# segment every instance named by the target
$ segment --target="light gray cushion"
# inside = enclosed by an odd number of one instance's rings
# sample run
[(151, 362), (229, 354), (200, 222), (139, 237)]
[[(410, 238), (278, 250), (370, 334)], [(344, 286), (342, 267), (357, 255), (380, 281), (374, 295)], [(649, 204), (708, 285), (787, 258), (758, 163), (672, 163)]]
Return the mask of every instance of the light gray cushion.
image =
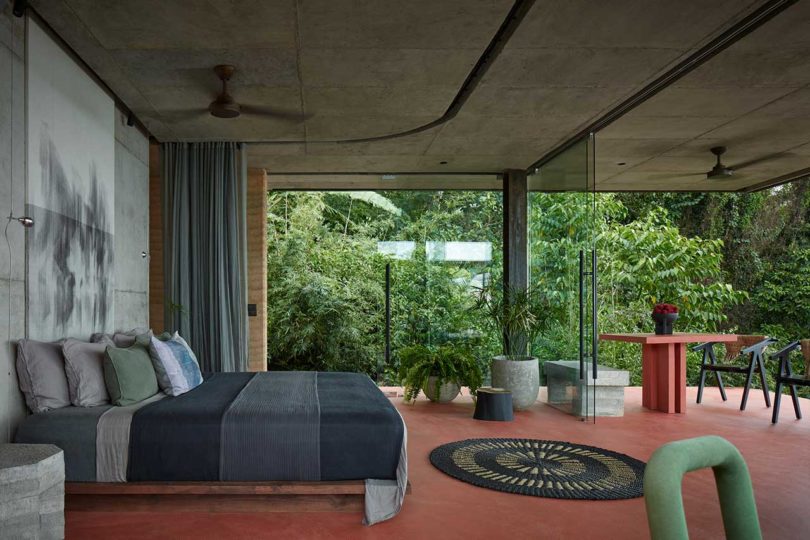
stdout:
[(65, 371), (67, 378), (71, 403), (75, 406), (90, 407), (109, 404), (109, 397), (104, 380), (103, 361), (107, 345), (103, 343), (88, 343), (73, 339), (66, 339), (62, 345), (62, 349), (65, 360)]
[(26, 339), (18, 341), (16, 364), (20, 388), (24, 395), (27, 405), (32, 412), (37, 413), (69, 406), (70, 400), (62, 350), (62, 342), (47, 343)]

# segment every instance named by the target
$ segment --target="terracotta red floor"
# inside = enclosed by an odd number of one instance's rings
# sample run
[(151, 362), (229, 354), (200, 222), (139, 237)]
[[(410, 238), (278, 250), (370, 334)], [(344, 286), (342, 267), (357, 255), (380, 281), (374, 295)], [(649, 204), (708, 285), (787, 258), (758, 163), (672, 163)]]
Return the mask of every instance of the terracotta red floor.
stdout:
[[(456, 539), (582, 538), (631, 539), (648, 537), (643, 499), (599, 502), (545, 499), (496, 492), (472, 486), (450, 478), (432, 467), (427, 458), (430, 449), (446, 442), (473, 437), (526, 437), (564, 440), (599, 446), (647, 460), (655, 448), (668, 441), (708, 434), (724, 436), (740, 449), (751, 471), (762, 529), (766, 539), (810, 538), (810, 400), (801, 400), (807, 419), (795, 421), (789, 399), (783, 402), (781, 422), (773, 427), (761, 394), (753, 393), (747, 411), (739, 412), (740, 389), (730, 389), (729, 402), (723, 403), (715, 389), (709, 389), (703, 405), (694, 404), (695, 389), (688, 389), (689, 406), (687, 415), (667, 415), (642, 409), (640, 388), (628, 388), (624, 418), (600, 418), (596, 425), (584, 424), (541, 403), (517, 415), (513, 423), (478, 422), (472, 419), (472, 403), (466, 397), (444, 406), (422, 401), (410, 406), (394, 400), (408, 424), (411, 491), (400, 514), (392, 520), (369, 528), (360, 525), (361, 515), (340, 513), (194, 514), (73, 512), (66, 516), (68, 538), (84, 539), (173, 538), (223, 539), (292, 538), (427, 538)], [(689, 474), (684, 481), (685, 508), (692, 538), (722, 538), (722, 523), (711, 471), (702, 471)]]

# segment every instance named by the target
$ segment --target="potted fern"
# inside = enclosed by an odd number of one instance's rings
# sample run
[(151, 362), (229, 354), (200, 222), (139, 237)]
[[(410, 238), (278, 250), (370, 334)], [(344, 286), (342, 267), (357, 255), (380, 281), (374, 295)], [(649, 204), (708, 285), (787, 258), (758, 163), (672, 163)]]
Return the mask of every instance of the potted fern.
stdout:
[(493, 358), (491, 366), (492, 386), (509, 390), (512, 394), (513, 408), (517, 410), (525, 409), (536, 402), (539, 391), (539, 359), (529, 354), (529, 348), (544, 322), (543, 317), (547, 312), (541, 295), (538, 289), (531, 287), (523, 288), (506, 286), (502, 287), (493, 284), (480, 290), (476, 307), (487, 315), (491, 324), (497, 331), (501, 342), (503, 354)]
[(482, 385), (482, 373), (479, 365), (467, 350), (446, 345), (438, 347), (428, 347), (421, 345), (413, 345), (400, 350), (400, 378), (405, 389), (404, 396), (406, 401), (413, 401), (422, 390), (431, 401), (442, 403), (451, 402), (460, 392), (461, 386), (468, 386), (473, 394)]

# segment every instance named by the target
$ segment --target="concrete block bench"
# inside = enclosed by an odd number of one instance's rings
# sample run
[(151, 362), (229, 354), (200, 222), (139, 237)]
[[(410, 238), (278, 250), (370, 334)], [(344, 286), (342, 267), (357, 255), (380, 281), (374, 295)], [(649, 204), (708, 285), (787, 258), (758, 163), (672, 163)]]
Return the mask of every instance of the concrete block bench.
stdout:
[(18, 539), (27, 538), (44, 540), (64, 538), (64, 460), (62, 450), (55, 446), (46, 444), (0, 444), (0, 538)]
[[(543, 364), (546, 376), (548, 395), (547, 404), (573, 415), (584, 416), (587, 409), (588, 415), (594, 416), (594, 388), (590, 387), (586, 390), (585, 386), (591, 381), (591, 366), (586, 361), (586, 379), (580, 381), (579, 374), (579, 361), (548, 361)], [(624, 416), (624, 388), (629, 385), (629, 372), (617, 369), (599, 365), (597, 371), (597, 375), (595, 391), (595, 416)], [(585, 397), (588, 401), (586, 410)]]

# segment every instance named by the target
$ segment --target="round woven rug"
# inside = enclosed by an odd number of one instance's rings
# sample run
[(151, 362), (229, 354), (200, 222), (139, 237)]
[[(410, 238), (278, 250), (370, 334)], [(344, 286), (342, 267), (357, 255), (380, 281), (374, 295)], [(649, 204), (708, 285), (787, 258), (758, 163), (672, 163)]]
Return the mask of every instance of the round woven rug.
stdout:
[(430, 455), (430, 462), (441, 471), (455, 478), (474, 485), (500, 491), (550, 498), (596, 500), (627, 499), (643, 496), (644, 462), (623, 454), (595, 447), (559, 441), (524, 439), (491, 439), (471, 439), (445, 444), (433, 450)]

